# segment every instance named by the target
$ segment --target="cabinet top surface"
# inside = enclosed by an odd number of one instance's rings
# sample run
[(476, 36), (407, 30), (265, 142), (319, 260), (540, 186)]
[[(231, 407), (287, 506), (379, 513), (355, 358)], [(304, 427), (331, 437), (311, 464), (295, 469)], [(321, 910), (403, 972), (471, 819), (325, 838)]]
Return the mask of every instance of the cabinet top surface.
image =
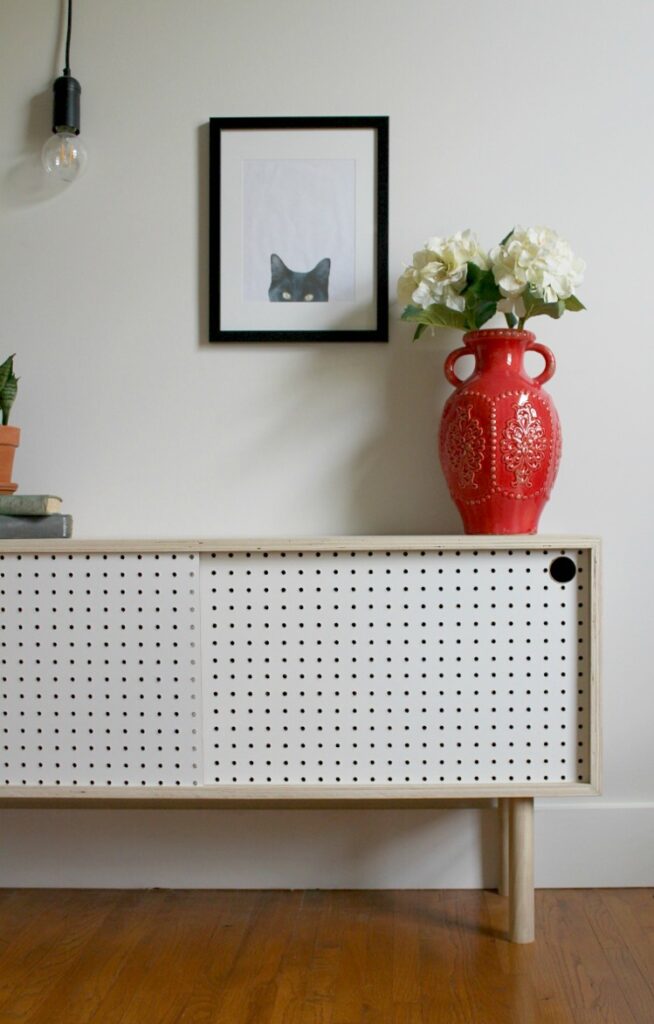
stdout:
[(505, 536), (483, 535), (409, 535), (369, 536), (245, 538), (187, 539), (83, 539), (0, 540), (0, 554), (33, 553), (71, 554), (80, 553), (232, 552), (245, 551), (300, 551), (407, 550), (550, 550), (576, 548), (597, 549), (600, 543), (599, 538), (585, 535), (515, 535)]

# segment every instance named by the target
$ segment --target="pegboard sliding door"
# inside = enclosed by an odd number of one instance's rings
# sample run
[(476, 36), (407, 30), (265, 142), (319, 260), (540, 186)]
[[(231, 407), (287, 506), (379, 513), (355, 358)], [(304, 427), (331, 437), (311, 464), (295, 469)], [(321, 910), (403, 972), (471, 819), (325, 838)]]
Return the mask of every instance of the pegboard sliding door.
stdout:
[(5, 785), (117, 788), (196, 785), (202, 780), (199, 573), (197, 554), (0, 554), (0, 662), (3, 781)]
[(514, 548), (455, 538), (389, 539), (357, 538), (349, 549), (345, 537), (335, 542), (224, 544), (145, 545), (98, 551), (53, 545), (54, 550), (0, 550), (0, 669), (4, 793), (56, 791), (135, 794), (146, 792), (273, 794), (391, 793), (398, 796), (478, 789), (491, 793), (585, 791), (597, 786), (597, 692), (593, 684), (596, 641), (595, 547), (590, 541), (558, 548), (529, 541)]
[[(553, 555), (551, 551), (323, 551), (214, 553), (201, 558), (205, 779), (207, 783), (425, 784), (590, 783), (591, 760), (589, 551), (576, 549)], [(556, 581), (556, 558), (565, 582)]]

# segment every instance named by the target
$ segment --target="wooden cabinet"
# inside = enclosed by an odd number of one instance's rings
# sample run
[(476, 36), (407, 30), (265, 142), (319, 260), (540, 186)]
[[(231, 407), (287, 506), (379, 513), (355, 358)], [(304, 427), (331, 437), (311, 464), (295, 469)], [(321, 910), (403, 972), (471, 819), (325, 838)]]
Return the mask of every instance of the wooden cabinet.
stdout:
[(505, 879), (512, 896), (511, 935), (519, 942), (533, 935), (532, 798), (598, 792), (600, 769), (598, 661), (598, 542), (589, 538), (537, 537), (352, 537), (318, 540), (121, 542), (53, 541), (0, 543), (2, 774), (0, 798), (4, 803), (85, 801), (168, 806), (181, 801), (252, 802), (369, 804), (498, 799), (504, 823)]

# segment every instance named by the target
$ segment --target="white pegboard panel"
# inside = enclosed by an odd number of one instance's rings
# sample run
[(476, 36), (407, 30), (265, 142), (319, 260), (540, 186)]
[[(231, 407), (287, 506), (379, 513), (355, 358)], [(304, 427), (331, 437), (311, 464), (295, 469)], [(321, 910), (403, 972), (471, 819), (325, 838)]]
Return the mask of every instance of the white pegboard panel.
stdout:
[[(587, 783), (590, 776), (590, 550), (395, 550), (387, 551), (283, 551), (219, 552), (201, 555), (202, 625), (205, 783)], [(553, 579), (550, 566), (558, 556), (576, 573), (564, 584)]]
[(198, 554), (77, 554), (0, 554), (0, 691), (2, 783), (15, 786), (192, 786), (201, 781), (201, 712)]

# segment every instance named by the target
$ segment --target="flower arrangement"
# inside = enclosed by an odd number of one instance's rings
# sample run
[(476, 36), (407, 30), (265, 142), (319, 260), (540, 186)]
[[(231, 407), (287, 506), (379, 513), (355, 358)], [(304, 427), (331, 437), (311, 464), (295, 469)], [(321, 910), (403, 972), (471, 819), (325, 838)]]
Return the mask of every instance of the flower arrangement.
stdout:
[(500, 243), (488, 252), (482, 249), (475, 235), (468, 229), (446, 238), (433, 237), (414, 255), (412, 264), (405, 269), (398, 282), (398, 297), (403, 306), (402, 319), (417, 323), (414, 341), (429, 327), (448, 327), (466, 331), (479, 329), (498, 312), (503, 313), (509, 328), (523, 329), (527, 319), (541, 314), (559, 319), (566, 310), (576, 312), (585, 308), (573, 292), (583, 281), (585, 263), (573, 253), (568, 243), (549, 227), (515, 227)]

